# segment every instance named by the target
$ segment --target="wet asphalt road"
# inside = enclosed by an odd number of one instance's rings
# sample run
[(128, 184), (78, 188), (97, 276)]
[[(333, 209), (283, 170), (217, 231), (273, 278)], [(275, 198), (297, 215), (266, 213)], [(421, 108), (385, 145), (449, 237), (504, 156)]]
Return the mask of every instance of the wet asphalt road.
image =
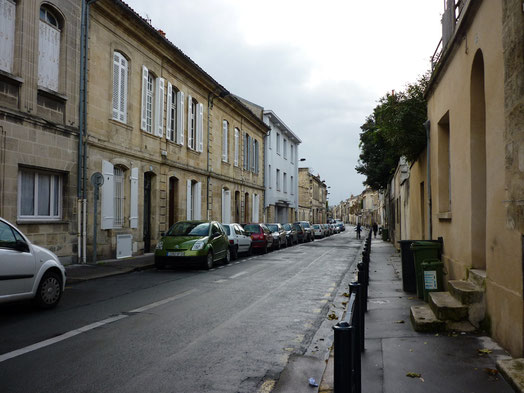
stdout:
[[(312, 351), (313, 339), (332, 308), (335, 294), (344, 277), (351, 273), (361, 244), (348, 231), (327, 238), (262, 255), (243, 257), (209, 271), (185, 269), (144, 271), (86, 282), (68, 287), (60, 304), (54, 311), (38, 311), (26, 302), (0, 306), (0, 392), (12, 392), (255, 392), (263, 390), (278, 380), (291, 355), (298, 356)], [(327, 337), (319, 339), (330, 346), (329, 328)]]

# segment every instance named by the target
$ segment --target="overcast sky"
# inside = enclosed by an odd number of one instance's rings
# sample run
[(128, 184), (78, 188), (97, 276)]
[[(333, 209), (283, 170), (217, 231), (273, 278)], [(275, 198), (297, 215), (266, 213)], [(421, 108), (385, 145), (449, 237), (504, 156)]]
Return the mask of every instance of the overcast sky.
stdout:
[(364, 177), (354, 171), (358, 161), (360, 127), (376, 105), (379, 98), (392, 90), (402, 90), (407, 83), (414, 82), (430, 68), (430, 59), (441, 37), (440, 17), (443, 11), (443, 0), (333, 0), (326, 2), (303, 0), (267, 0), (263, 1), (237, 0), (126, 0), (128, 4), (142, 16), (150, 19), (153, 26), (166, 32), (166, 37), (229, 91), (276, 113), (303, 141), (299, 148), (299, 156), (307, 161), (300, 163), (311, 168), (330, 186), (329, 204), (333, 205), (348, 197), (362, 193)]

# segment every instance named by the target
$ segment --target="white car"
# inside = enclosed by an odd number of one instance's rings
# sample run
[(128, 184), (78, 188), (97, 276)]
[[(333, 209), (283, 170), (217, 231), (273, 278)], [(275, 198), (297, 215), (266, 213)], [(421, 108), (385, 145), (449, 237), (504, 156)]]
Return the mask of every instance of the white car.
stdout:
[(238, 253), (243, 252), (251, 253), (251, 243), (252, 241), (251, 236), (246, 233), (242, 227), (242, 226), (236, 223), (230, 224), (222, 224), (223, 227), (228, 237), (229, 242), (230, 252), (231, 259), (237, 259)]
[(312, 226), (315, 238), (322, 238), (325, 236), (324, 231), (324, 230), (320, 224), (313, 224)]
[(66, 271), (55, 254), (46, 249), (33, 244), (13, 225), (0, 217), (0, 303), (32, 298), (41, 308), (51, 308), (57, 305), (65, 288), (66, 280)]

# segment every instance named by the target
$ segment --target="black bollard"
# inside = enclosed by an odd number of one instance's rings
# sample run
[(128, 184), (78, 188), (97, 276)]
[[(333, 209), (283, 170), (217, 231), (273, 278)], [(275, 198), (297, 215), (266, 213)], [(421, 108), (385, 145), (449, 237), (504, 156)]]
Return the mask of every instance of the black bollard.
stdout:
[(334, 393), (354, 393), (353, 387), (353, 372), (354, 368), (353, 361), (353, 347), (355, 328), (351, 326), (347, 322), (343, 321), (333, 327), (334, 333)]

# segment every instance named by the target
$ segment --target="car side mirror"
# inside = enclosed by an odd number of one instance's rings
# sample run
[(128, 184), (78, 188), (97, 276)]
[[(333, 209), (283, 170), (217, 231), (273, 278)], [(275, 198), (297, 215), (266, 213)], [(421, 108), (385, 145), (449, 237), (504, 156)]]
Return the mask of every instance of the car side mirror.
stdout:
[(15, 244), (15, 245), (14, 249), (20, 252), (29, 252), (29, 247), (27, 243), (21, 240), (17, 240)]

